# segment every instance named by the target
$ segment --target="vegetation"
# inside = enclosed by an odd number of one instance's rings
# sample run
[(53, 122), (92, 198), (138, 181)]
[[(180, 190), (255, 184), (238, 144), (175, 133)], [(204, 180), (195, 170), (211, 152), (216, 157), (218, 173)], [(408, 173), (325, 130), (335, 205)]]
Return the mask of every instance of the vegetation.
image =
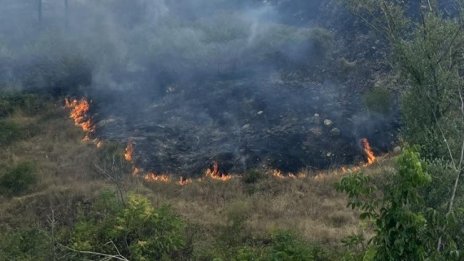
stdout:
[[(129, 175), (130, 167), (122, 156), (123, 148), (107, 140), (101, 148), (80, 142), (83, 134), (69, 122), (55, 99), (42, 96), (41, 87), (50, 86), (55, 97), (74, 92), (91, 82), (91, 67), (78, 55), (33, 65), (21, 78), (23, 83), (35, 88), (35, 92), (3, 92), (0, 96), (0, 249), (0, 257), (9, 260), (238, 260), (463, 260), (464, 243), (464, 188), (462, 181), (464, 166), (464, 9), (460, 6), (447, 15), (434, 1), (421, 1), (421, 8), (416, 10), (405, 1), (369, 0), (350, 0), (343, 3), (381, 39), (388, 41), (388, 79), (394, 79), (401, 103), (403, 152), (392, 159), (381, 159), (372, 166), (339, 178), (342, 171), (329, 170), (324, 174), (305, 171), (305, 178), (278, 179), (262, 170), (254, 170), (227, 182), (220, 182), (204, 179), (185, 186), (161, 183), (150, 183)], [(251, 50), (266, 62), (275, 61), (286, 64), (278, 52), (290, 42), (304, 53), (290, 63), (304, 66), (307, 59), (329, 59), (334, 42), (333, 35), (324, 29), (305, 30), (273, 24), (271, 38), (257, 39)], [(202, 51), (203, 43), (212, 44), (247, 36), (243, 27), (218, 19), (218, 25), (200, 24), (195, 26), (205, 34), (201, 42), (178, 41), (179, 47), (164, 43), (168, 36), (152, 44), (149, 55), (155, 57), (180, 50), (188, 66), (219, 59), (221, 53), (190, 52), (190, 46)], [(364, 92), (364, 103), (369, 111), (386, 115), (393, 109), (393, 93), (378, 86)], [(346, 61), (347, 66), (356, 66)]]

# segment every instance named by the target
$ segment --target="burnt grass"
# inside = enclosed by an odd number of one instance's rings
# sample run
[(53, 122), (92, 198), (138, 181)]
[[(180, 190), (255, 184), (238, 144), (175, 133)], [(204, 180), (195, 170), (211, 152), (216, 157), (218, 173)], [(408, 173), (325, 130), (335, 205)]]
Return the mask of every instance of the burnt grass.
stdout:
[(242, 78), (189, 82), (180, 82), (159, 87), (148, 93), (146, 88), (120, 92), (93, 93), (92, 113), (97, 127), (96, 137), (123, 143), (132, 142), (135, 147), (134, 157), (135, 165), (149, 171), (187, 177), (200, 176), (214, 161), (218, 161), (221, 173), (243, 173), (251, 169), (274, 169), (294, 173), (304, 169), (324, 169), (341, 165), (358, 163), (364, 160), (359, 140), (366, 137), (377, 155), (389, 150), (394, 142), (397, 130), (396, 115), (381, 115), (367, 111), (358, 93), (343, 85), (330, 83), (315, 83), (308, 80), (283, 80), (279, 77), (272, 76), (256, 79)]

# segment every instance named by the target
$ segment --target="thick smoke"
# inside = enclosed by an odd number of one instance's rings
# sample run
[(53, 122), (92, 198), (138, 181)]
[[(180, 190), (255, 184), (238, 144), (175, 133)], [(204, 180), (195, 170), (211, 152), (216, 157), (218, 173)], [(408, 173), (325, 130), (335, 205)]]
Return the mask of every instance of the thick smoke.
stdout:
[(382, 127), (367, 127), (360, 99), (336, 80), (330, 78), (331, 57), (335, 43), (333, 32), (318, 27), (318, 8), (324, 1), (296, 1), (210, 0), (68, 0), (68, 8), (62, 0), (43, 0), (41, 16), (36, 2), (23, 0), (1, 0), (2, 22), (0, 26), (0, 66), (5, 70), (0, 75), (1, 85), (40, 90), (56, 95), (89, 96), (93, 101), (93, 112), (97, 127), (97, 136), (125, 143), (131, 139), (136, 147), (135, 162), (148, 170), (183, 175), (198, 175), (214, 160), (219, 161), (224, 170), (241, 172), (251, 168), (270, 167), (293, 172), (303, 168), (318, 168), (353, 162), (360, 156), (358, 140), (364, 136), (375, 136), (371, 131)]

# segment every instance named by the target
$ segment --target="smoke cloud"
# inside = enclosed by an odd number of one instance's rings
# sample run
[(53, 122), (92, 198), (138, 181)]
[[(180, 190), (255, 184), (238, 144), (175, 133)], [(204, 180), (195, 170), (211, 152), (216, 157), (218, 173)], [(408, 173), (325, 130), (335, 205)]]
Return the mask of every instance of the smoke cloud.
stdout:
[(187, 176), (198, 175), (213, 161), (218, 161), (226, 172), (242, 172), (252, 168), (269, 167), (295, 172), (303, 168), (322, 168), (337, 164), (352, 163), (359, 158), (359, 138), (374, 135), (371, 128), (359, 123), (366, 113), (360, 98), (327, 72), (333, 70), (333, 50), (336, 42), (334, 33), (319, 26), (318, 9), (324, 1), (308, 1), (192, 0), (67, 0), (43, 0), (40, 12), (37, 1), (15, 0), (0, 0), (0, 49), (0, 86), (32, 89), (56, 95), (87, 96), (93, 100), (92, 110), (97, 126), (96, 136), (124, 143), (131, 139), (136, 147), (135, 160), (147, 170)]

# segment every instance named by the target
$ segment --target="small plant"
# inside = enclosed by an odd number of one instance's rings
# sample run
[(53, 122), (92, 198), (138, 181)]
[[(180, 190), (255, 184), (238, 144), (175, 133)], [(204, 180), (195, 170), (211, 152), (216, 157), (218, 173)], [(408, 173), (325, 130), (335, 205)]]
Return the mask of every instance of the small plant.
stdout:
[(23, 162), (8, 170), (0, 178), (0, 191), (5, 194), (10, 195), (16, 195), (22, 193), (30, 188), (34, 184), (35, 184), (37, 180), (36, 173), (36, 169), (33, 163), (27, 162)]
[(176, 252), (181, 250), (185, 244), (184, 233), (184, 224), (179, 217), (172, 212), (169, 207), (166, 206), (155, 209), (147, 198), (137, 195), (130, 195), (125, 206), (119, 205), (115, 195), (113, 194), (104, 193), (95, 206), (93, 211), (95, 215), (86, 215), (90, 217), (82, 217), (75, 227), (72, 238), (72, 248), (82, 251), (94, 251), (100, 253), (113, 253), (117, 251), (131, 260), (169, 260)]
[(7, 121), (1, 121), (0, 119), (0, 146), (3, 146), (8, 145), (12, 143), (17, 140), (21, 139), (23, 135), (23, 131), (21, 127), (15, 123)]
[(314, 249), (304, 242), (300, 240), (293, 234), (289, 232), (282, 231), (275, 233), (272, 237), (272, 244), (269, 256), (269, 260), (278, 260), (301, 261), (306, 261), (317, 260)]
[(376, 87), (366, 92), (363, 97), (365, 105), (370, 111), (378, 113), (385, 115), (390, 113), (392, 106), (392, 98), (390, 93), (387, 89), (378, 87)]
[(246, 184), (254, 184), (258, 182), (258, 181), (264, 177), (264, 175), (260, 172), (255, 170), (251, 170), (247, 172), (246, 172), (244, 176), (242, 177), (242, 181)]
[(419, 209), (423, 209), (423, 204), (419, 199), (419, 189), (431, 181), (430, 176), (425, 172), (420, 159), (419, 154), (410, 149), (406, 149), (398, 159), (398, 172), (393, 178), (391, 182), (386, 186), (383, 198), (378, 198), (374, 193), (378, 190), (371, 184), (370, 179), (360, 172), (343, 178), (338, 185), (337, 189), (348, 194), (349, 200), (348, 206), (354, 208), (361, 210), (360, 219), (371, 220), (375, 228), (375, 236), (370, 240), (371, 246), (364, 256), (374, 257), (374, 260), (425, 260), (426, 252), (426, 238), (422, 237), (426, 227), (426, 219)]
[(18, 231), (11, 231), (4, 234), (0, 235), (0, 252), (1, 260), (50, 260), (51, 256), (48, 248), (50, 243), (49, 238), (45, 232), (38, 229), (32, 228), (30, 229), (22, 229)]

